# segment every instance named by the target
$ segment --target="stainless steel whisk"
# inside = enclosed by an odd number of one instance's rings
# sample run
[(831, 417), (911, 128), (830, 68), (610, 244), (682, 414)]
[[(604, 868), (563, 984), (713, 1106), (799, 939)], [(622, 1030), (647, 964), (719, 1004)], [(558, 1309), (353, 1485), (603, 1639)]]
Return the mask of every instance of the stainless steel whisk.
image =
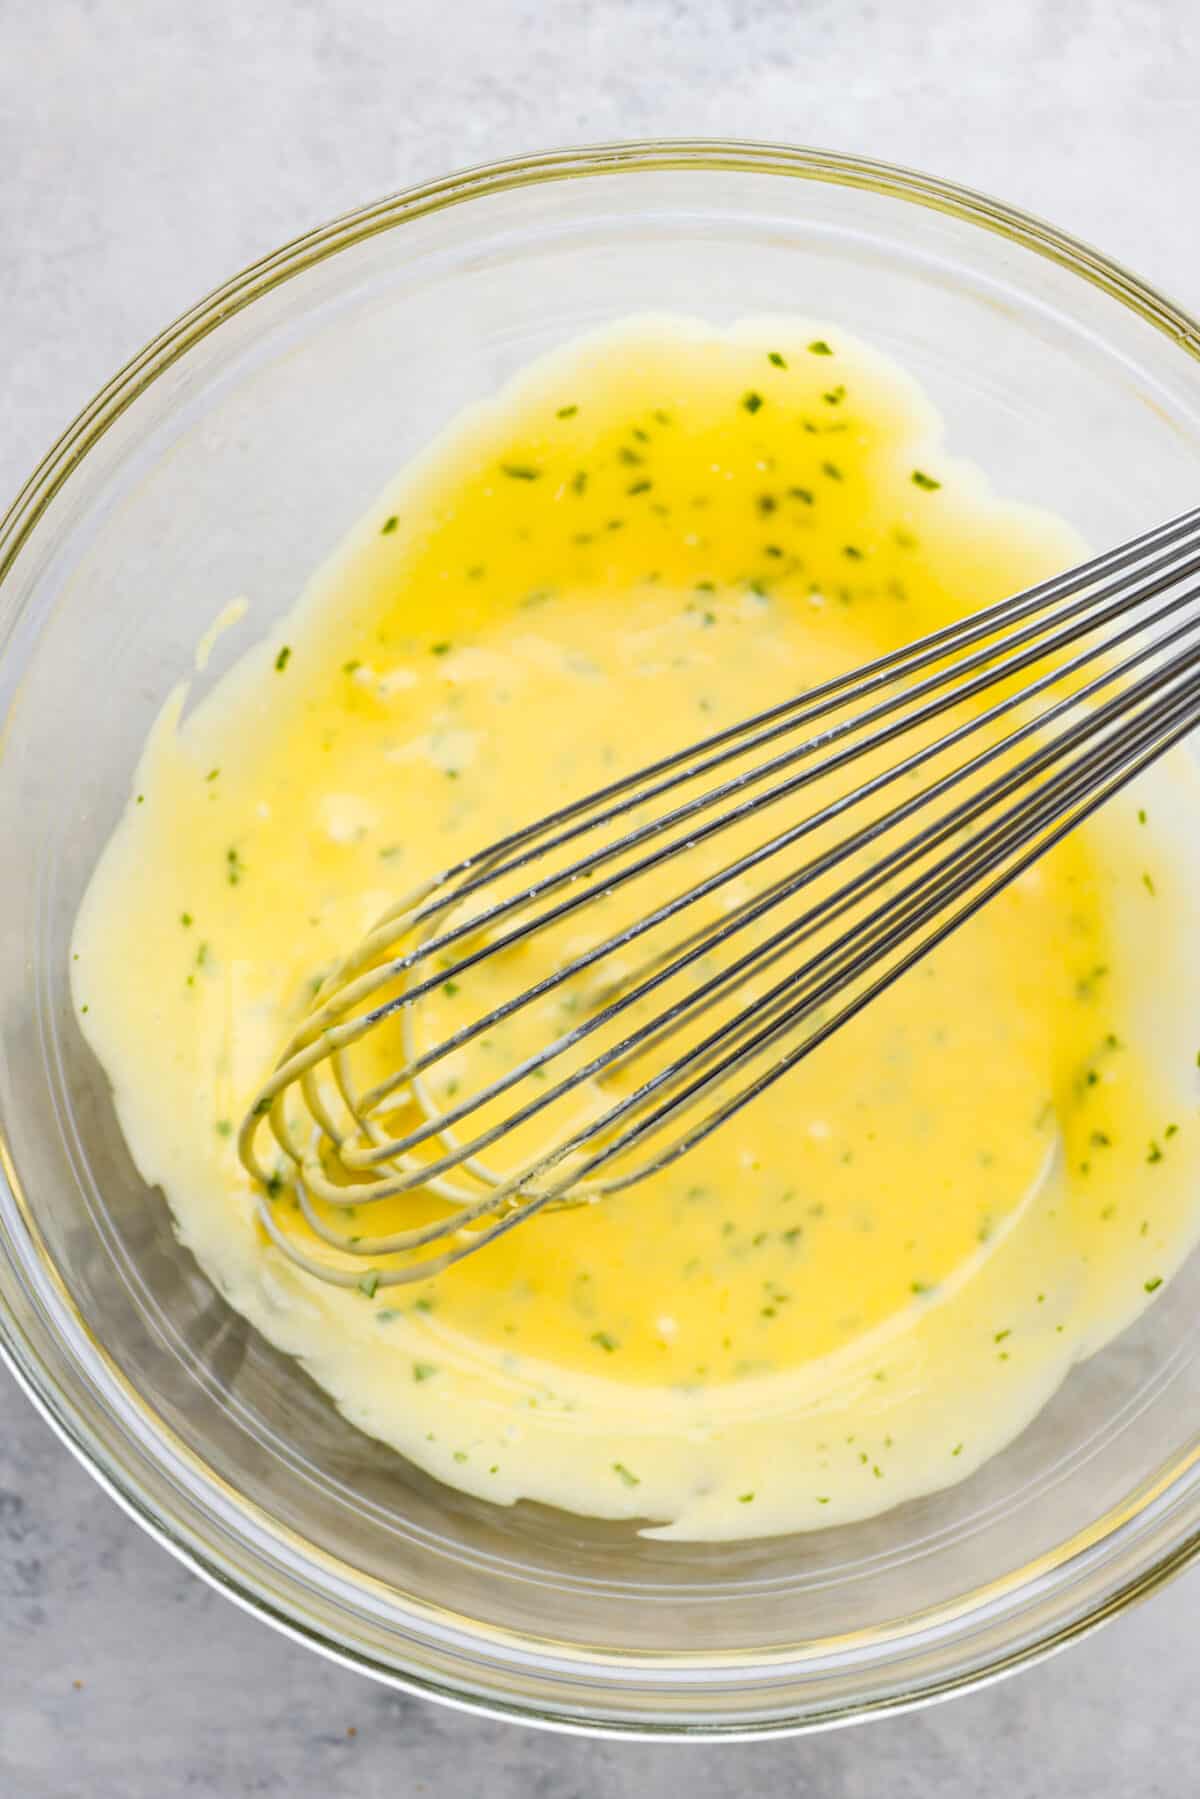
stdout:
[[(846, 1024), (1113, 794), (1200, 723), (1200, 510), (666, 757), (494, 842), (396, 905), (324, 982), (239, 1131), (240, 1158), (263, 1187), (260, 1221), (284, 1254), (323, 1279), (368, 1292), (434, 1274), (535, 1214), (627, 1188), (687, 1154)], [(279, 1209), (290, 1196), (331, 1257), (304, 1249)], [(363, 1235), (363, 1209), (384, 1206), (390, 1228)]]

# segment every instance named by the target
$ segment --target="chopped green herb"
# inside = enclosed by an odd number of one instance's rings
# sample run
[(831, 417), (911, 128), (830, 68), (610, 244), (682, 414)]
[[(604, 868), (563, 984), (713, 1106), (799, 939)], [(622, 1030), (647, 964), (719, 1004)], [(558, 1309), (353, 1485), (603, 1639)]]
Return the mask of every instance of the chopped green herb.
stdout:
[(399, 521), (397, 515), (390, 515), (384, 522), (381, 528), (380, 535), (387, 535), (392, 533), (396, 530)]
[(512, 463), (503, 463), (500, 471), (507, 477), (515, 480), (532, 481), (540, 478), (542, 471), (533, 465)]
[(742, 396), (741, 405), (748, 413), (753, 414), (759, 410), (764, 403), (763, 397), (754, 390), (749, 390)]
[(613, 1462), (612, 1468), (626, 1486), (633, 1487), (640, 1484), (640, 1478), (633, 1474), (626, 1465), (620, 1462)]
[(845, 386), (840, 384), (834, 388), (823, 393), (822, 398), (825, 403), (831, 405), (839, 405), (844, 398), (846, 393)]
[(925, 491), (935, 491), (941, 488), (942, 483), (922, 470), (914, 469), (911, 476), (912, 484)]
[(961, 1454), (964, 1446), (962, 1442), (960, 1442), (951, 1450), (951, 1455), (955, 1457)]
[(1164, 1130), (1164, 1139), (1168, 1140), (1178, 1133), (1179, 1127), (1177, 1123), (1172, 1122), (1167, 1124)]
[(448, 980), (443, 983), (442, 990), (447, 997), (453, 997), (458, 993), (459, 989), (458, 983), (452, 980)]
[(830, 356), (834, 353), (830, 345), (824, 340), (818, 339), (809, 343), (808, 350), (811, 354), (826, 356)]
[(1164, 1158), (1164, 1153), (1157, 1142), (1151, 1141), (1146, 1158), (1147, 1163), (1154, 1164), (1161, 1162)]
[(1137, 814), (1138, 824), (1145, 825), (1147, 821), (1147, 811), (1143, 808), (1139, 808)]
[(434, 1376), (437, 1370), (435, 1365), (424, 1362), (413, 1362), (412, 1367), (412, 1377), (415, 1383), (425, 1382)]
[(431, 654), (436, 657), (442, 657), (446, 655), (451, 651), (452, 645), (449, 641), (442, 641), (431, 645)]
[(580, 495), (585, 491), (588, 479), (586, 470), (580, 470), (575, 473), (570, 484), (572, 489), (575, 493)]
[(997, 1344), (1001, 1343), (1011, 1335), (1011, 1328), (1006, 1328), (995, 1333), (993, 1341)]
[(1162, 1277), (1154, 1277), (1144, 1281), (1144, 1290), (1149, 1294), (1155, 1292), (1163, 1283)]
[(821, 464), (821, 471), (830, 479), (838, 481), (842, 480), (842, 472), (837, 465), (829, 461), (826, 461)]
[(220, 767), (213, 767), (207, 774), (205, 778), (206, 782), (210, 783), (214, 781), (219, 777), (220, 771)]
[(1152, 897), (1156, 896), (1156, 888), (1151, 876), (1148, 872), (1143, 871), (1141, 878), (1143, 884), (1147, 891)]
[(370, 1270), (357, 1281), (357, 1288), (368, 1299), (373, 1298), (379, 1285), (379, 1274), (377, 1270)]
[(244, 872), (244, 865), (236, 848), (231, 846), (226, 853), (227, 875), (228, 884), (232, 886), (238, 885)]
[(233, 1129), (232, 1123), (226, 1119), (222, 1119), (217, 1122), (215, 1127), (217, 1134), (223, 1138), (228, 1138), (232, 1135)]
[(556, 416), (560, 419), (567, 419), (576, 415), (579, 409), (577, 404), (569, 404), (557, 409)]
[(647, 479), (641, 479), (631, 484), (626, 491), (631, 496), (640, 494), (651, 490), (653, 483)]
[(738, 1503), (747, 1504), (753, 1501), (755, 1497), (755, 1492), (748, 1492), (738, 1496)]
[(193, 918), (191, 914), (187, 912), (183, 912), (180, 916), (180, 923), (185, 928), (190, 928), (193, 923)]
[(781, 369), (786, 369), (788, 365), (783, 355), (777, 351), (770, 351), (767, 358), (770, 364)]
[(618, 1347), (617, 1340), (604, 1330), (598, 1330), (591, 1335), (591, 1341), (608, 1353), (614, 1352)]
[(287, 645), (283, 645), (280, 649), (275, 660), (275, 668), (276, 672), (283, 672), (287, 667), (291, 657), (291, 648)]
[(355, 658), (349, 660), (343, 664), (343, 673), (347, 675), (353, 675), (361, 666), (361, 661)]

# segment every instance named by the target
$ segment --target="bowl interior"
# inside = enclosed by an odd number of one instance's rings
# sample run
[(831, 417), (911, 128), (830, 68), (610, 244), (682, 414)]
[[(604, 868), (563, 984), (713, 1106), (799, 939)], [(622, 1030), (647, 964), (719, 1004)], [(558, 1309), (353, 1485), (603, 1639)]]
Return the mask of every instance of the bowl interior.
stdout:
[[(575, 170), (574, 178), (492, 182), (425, 206), (402, 204), (252, 284), (253, 304), (216, 309), (182, 354), (153, 368), (33, 525), (0, 591), (0, 698), (8, 715), (0, 750), (0, 1134), (11, 1191), (0, 1193), (6, 1264), (1, 1284), (18, 1361), (105, 1472), (165, 1529), (269, 1608), (385, 1670), (417, 1671), (460, 1691), (554, 1713), (549, 1666), (592, 1669), (573, 1711), (611, 1720), (796, 1720), (948, 1678), (986, 1653), (980, 1620), (1004, 1614), (1014, 1632), (1051, 1629), (1047, 1583), (1141, 1516), (1193, 1453), (1200, 1383), (1192, 1328), (1200, 1298), (1197, 1258), (1133, 1329), (1077, 1371), (1018, 1442), (963, 1484), (848, 1529), (728, 1546), (682, 1545), (525, 1503), (506, 1510), (445, 1489), (345, 1423), (323, 1392), (240, 1320), (174, 1239), (165, 1205), (132, 1168), (101, 1073), (78, 1034), (67, 981), (69, 932), (90, 871), (130, 789), (141, 744), (168, 690), (185, 678), (198, 698), (291, 601), (387, 479), (457, 412), (549, 347), (631, 312), (672, 310), (720, 322), (759, 312), (799, 312), (848, 326), (912, 371), (943, 411), (950, 448), (976, 459), (1003, 493), (1049, 505), (1100, 547), (1193, 503), (1200, 488), (1200, 367), (1150, 318), (1061, 260), (959, 211), (820, 172), (710, 157)], [(222, 607), (245, 595), (251, 611), (196, 673), (194, 646)]]

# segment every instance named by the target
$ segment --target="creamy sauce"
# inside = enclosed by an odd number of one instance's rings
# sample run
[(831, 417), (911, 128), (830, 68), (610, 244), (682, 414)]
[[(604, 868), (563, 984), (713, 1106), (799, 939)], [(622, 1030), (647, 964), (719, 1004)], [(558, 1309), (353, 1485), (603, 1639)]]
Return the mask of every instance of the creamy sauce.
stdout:
[[(1113, 803), (692, 1158), (601, 1205), (540, 1218), (426, 1285), (373, 1292), (333, 1289), (298, 1270), (265, 1241), (233, 1142), (238, 1121), (327, 968), (410, 886), (502, 833), (683, 743), (880, 653), (1075, 559), (1079, 545), (1054, 519), (994, 498), (977, 472), (946, 457), (930, 407), (899, 371), (829, 327), (760, 320), (723, 334), (687, 321), (652, 318), (559, 351), (458, 423), (382, 498), (290, 616), (187, 717), (175, 694), (148, 743), (128, 809), (94, 876), (76, 931), (73, 980), (83, 1028), (110, 1077), (123, 1128), (142, 1175), (165, 1190), (182, 1237), (239, 1310), (307, 1367), (351, 1420), (455, 1486), (507, 1503), (526, 1496), (587, 1514), (648, 1520), (665, 1536), (731, 1538), (846, 1522), (959, 1479), (1014, 1437), (1079, 1359), (1122, 1327), (1173, 1272), (1196, 1234), (1195, 1061), (1176, 956), (1200, 883), (1179, 842), (1191, 784), (1174, 763)], [(283, 1200), (288, 1229), (315, 1243)]]

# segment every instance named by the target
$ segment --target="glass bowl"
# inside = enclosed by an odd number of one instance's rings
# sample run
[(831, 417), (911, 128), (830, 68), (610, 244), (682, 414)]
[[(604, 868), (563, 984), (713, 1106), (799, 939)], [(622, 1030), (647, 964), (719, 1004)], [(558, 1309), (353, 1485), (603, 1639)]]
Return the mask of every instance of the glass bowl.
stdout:
[(291, 601), (390, 476), (458, 411), (546, 349), (591, 327), (643, 309), (682, 310), (716, 321), (789, 309), (842, 322), (911, 369), (943, 410), (952, 449), (977, 458), (1006, 496), (1043, 501), (1100, 546), (1194, 504), (1200, 487), (1200, 331), (1183, 313), (1092, 250), (978, 195), (897, 169), (815, 152), (740, 144), (667, 142), (522, 158), (427, 186), (337, 220), (251, 267), (164, 332), (102, 391), (41, 464), (0, 529), (0, 1332), (14, 1372), (86, 1466), (162, 1541), (227, 1592), (303, 1640), (382, 1678), (481, 1709), (589, 1731), (686, 1737), (794, 1731), (915, 1703), (992, 1677), (1074, 1638), (1185, 1563), (1200, 1543), (1198, 1257), (1132, 1329), (1076, 1371), (1020, 1440), (963, 1483), (854, 1527), (734, 1545), (682, 1545), (525, 1503), (506, 1510), (446, 1489), (345, 1423), (321, 1390), (242, 1322), (174, 1239), (165, 1206), (132, 1169), (101, 1074), (77, 1031), (67, 983), (68, 937), (86, 879), (127, 795), (146, 730), (217, 611), (245, 594), (251, 621), (221, 639), (192, 690), (200, 696)]

